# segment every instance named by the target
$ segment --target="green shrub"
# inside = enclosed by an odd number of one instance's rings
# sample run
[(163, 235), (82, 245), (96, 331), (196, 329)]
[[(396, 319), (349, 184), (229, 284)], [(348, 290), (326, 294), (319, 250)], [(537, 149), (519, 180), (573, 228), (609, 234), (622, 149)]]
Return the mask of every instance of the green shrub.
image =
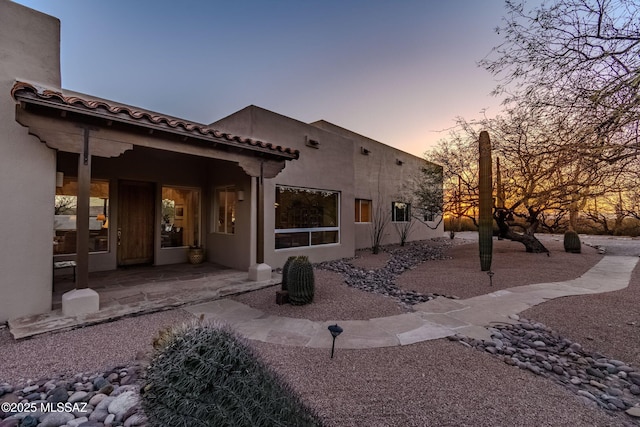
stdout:
[(162, 339), (155, 340), (155, 351), (146, 369), (141, 394), (143, 407), (149, 420), (149, 426), (195, 427), (214, 426), (321, 426), (321, 421), (312, 410), (305, 406), (289, 386), (272, 370), (257, 357), (244, 339), (238, 336), (227, 327), (219, 324), (206, 322), (195, 322), (162, 333)]
[(581, 253), (581, 244), (580, 239), (578, 234), (574, 231), (568, 230), (570, 231), (565, 232), (564, 237), (564, 246), (565, 252), (574, 253)]
[(299, 256), (294, 259), (289, 269), (288, 288), (288, 292), (289, 302), (293, 305), (302, 305), (311, 303), (313, 301), (315, 290), (315, 281), (313, 267), (307, 256)]

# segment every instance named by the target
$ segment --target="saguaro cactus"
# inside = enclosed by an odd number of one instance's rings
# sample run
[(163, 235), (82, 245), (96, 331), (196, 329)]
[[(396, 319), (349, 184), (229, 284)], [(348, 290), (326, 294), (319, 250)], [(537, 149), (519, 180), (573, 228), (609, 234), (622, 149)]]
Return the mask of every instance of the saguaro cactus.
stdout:
[(490, 271), (491, 267), (492, 257), (493, 214), (492, 213), (493, 204), (492, 197), (492, 173), (491, 144), (488, 132), (482, 131), (479, 138), (479, 250), (481, 267), (481, 271)]

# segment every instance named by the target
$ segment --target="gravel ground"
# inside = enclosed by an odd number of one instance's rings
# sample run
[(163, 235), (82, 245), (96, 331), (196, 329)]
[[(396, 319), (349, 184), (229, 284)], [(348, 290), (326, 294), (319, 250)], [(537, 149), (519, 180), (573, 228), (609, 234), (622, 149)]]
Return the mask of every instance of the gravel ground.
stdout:
[(14, 341), (7, 328), (0, 330), (0, 383), (21, 384), (27, 379), (37, 380), (41, 378), (50, 378), (61, 375), (85, 372), (96, 372), (119, 365), (124, 365), (134, 360), (139, 352), (151, 351), (153, 337), (158, 330), (194, 317), (183, 310), (171, 310), (116, 321), (60, 333), (39, 336), (29, 339)]
[[(445, 340), (436, 340), (408, 346), (365, 350), (336, 350), (336, 356), (332, 361), (327, 350), (291, 347), (255, 342), (257, 349), (332, 426), (428, 425), (449, 426), (624, 426), (629, 418), (620, 414), (615, 417), (604, 411), (586, 406), (579, 398), (558, 384), (505, 364), (488, 354)], [(131, 363), (139, 352), (150, 350), (152, 338), (157, 330), (190, 317), (184, 311), (175, 310), (142, 316), (18, 342), (13, 341), (6, 330), (0, 330), (0, 382), (19, 383), (26, 378), (34, 379), (81, 372), (96, 372), (108, 367)], [(510, 246), (512, 242), (496, 242), (494, 261), (494, 288), (489, 288), (484, 273), (477, 273), (477, 251), (474, 244), (449, 248), (453, 260), (429, 261), (401, 275), (397, 283), (419, 291), (421, 286), (430, 292), (453, 294), (463, 298), (507, 287), (547, 281), (566, 280), (580, 275), (601, 258), (586, 246), (581, 255), (566, 254), (546, 241), (552, 256), (522, 253), (522, 245)], [(605, 355), (617, 357), (638, 366), (638, 326), (621, 324), (637, 320), (640, 295), (634, 296), (631, 289), (609, 294), (563, 298), (537, 306), (522, 315), (542, 322), (586, 346), (592, 345)], [(335, 272), (317, 271), (317, 302), (307, 307), (276, 306), (274, 288), (236, 297), (270, 313), (314, 319), (359, 319), (397, 314), (403, 310), (394, 300), (349, 288)], [(386, 262), (387, 254), (373, 255), (362, 253), (357, 261), (363, 268), (375, 268)], [(633, 281), (635, 292), (640, 284), (640, 272), (636, 270)], [(429, 287), (420, 282), (429, 276)]]
[(354, 320), (365, 320), (375, 317), (382, 317), (400, 314), (407, 312), (396, 301), (378, 294), (364, 292), (347, 286), (340, 274), (324, 270), (315, 269), (315, 275), (316, 287), (313, 304), (302, 306), (293, 306), (289, 304), (281, 305), (275, 305), (276, 291), (280, 289), (279, 285), (233, 297), (232, 299), (273, 315), (296, 318), (304, 318), (316, 321), (341, 320), (345, 319)]
[(364, 350), (337, 350), (333, 360), (326, 349), (317, 349), (286, 347), (263, 343), (255, 343), (258, 350), (275, 369), (288, 380), (331, 426), (610, 426), (623, 426), (624, 417), (614, 417), (603, 411), (587, 407), (574, 395), (563, 387), (527, 372), (507, 365), (486, 353), (444, 340), (437, 340), (407, 346)]
[(451, 259), (430, 261), (420, 265), (415, 269), (404, 273), (396, 282), (397, 286), (407, 290), (411, 290), (422, 293), (429, 292), (456, 296), (464, 299), (507, 288), (535, 283), (541, 283), (568, 280), (580, 276), (598, 262), (602, 257), (594, 248), (583, 246), (581, 254), (571, 254), (564, 251), (563, 242), (553, 241), (544, 241), (545, 246), (550, 250), (550, 255), (526, 253), (522, 244), (505, 240), (494, 240), (493, 247), (492, 271), (495, 273), (492, 279), (493, 285), (489, 286), (490, 281), (486, 272), (481, 272), (479, 266), (479, 257), (477, 243), (464, 244), (451, 247), (445, 252)]

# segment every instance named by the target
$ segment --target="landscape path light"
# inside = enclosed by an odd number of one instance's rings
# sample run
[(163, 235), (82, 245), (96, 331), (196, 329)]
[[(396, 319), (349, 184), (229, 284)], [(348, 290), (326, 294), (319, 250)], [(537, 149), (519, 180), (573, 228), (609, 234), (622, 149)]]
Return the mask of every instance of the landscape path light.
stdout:
[(492, 277), (493, 277), (495, 273), (492, 271), (488, 271), (487, 273), (489, 277), (490, 281), (490, 286), (492, 286)]
[(332, 348), (331, 355), (331, 359), (334, 356), (335, 340), (343, 331), (341, 327), (336, 324), (328, 326), (328, 330), (329, 330), (333, 338)]

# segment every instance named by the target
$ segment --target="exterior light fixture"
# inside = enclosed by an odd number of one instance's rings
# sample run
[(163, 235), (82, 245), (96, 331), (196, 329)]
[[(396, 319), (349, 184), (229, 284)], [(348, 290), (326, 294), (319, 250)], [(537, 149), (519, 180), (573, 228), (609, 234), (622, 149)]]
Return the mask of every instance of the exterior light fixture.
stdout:
[(56, 172), (56, 187), (60, 188), (63, 187), (64, 179), (64, 173), (62, 172)]
[(335, 339), (344, 331), (341, 327), (336, 324), (328, 326), (328, 330), (329, 330), (333, 338), (332, 349), (331, 353), (331, 357), (332, 359), (334, 355), (335, 343)]
[(493, 277), (495, 273), (492, 271), (488, 271), (487, 274), (489, 277), (490, 282), (490, 286), (492, 286), (492, 277)]

